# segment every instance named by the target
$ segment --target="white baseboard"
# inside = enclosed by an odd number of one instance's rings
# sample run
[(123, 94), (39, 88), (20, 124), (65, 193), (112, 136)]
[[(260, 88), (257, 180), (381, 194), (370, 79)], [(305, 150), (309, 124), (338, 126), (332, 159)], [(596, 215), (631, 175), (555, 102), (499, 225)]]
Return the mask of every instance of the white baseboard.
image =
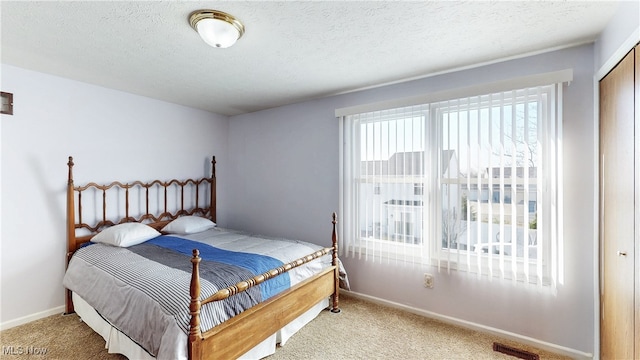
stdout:
[(554, 344), (517, 334), (491, 327), (447, 316), (417, 308), (359, 293), (341, 289), (340, 293), (345, 295), (402, 310), (418, 315), (438, 320), (446, 323), (465, 328), (482, 332), (518, 342), (522, 344), (529, 345), (544, 350), (563, 355), (576, 359), (593, 359), (593, 354), (584, 352)]
[[(498, 336), (524, 344), (577, 359), (593, 359), (593, 354), (584, 352), (539, 340), (499, 329), (467, 321), (443, 315), (379, 298), (351, 291), (341, 289), (340, 293), (345, 295), (402, 310), (418, 315), (438, 320), (447, 323), (469, 329)], [(34, 321), (52, 315), (64, 313), (64, 305), (9, 321), (0, 324), (0, 330), (4, 330)]]
[(60, 306), (51, 309), (29, 315), (19, 318), (0, 323), (0, 330), (4, 330), (8, 329), (31, 322), (46, 317), (57, 314), (62, 314), (66, 308), (64, 306)]

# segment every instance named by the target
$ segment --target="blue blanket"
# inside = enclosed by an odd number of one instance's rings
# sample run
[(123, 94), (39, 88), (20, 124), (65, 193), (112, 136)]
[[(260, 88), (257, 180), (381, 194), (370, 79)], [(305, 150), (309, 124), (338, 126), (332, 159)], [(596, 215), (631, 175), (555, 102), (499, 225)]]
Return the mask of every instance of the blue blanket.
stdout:
[[(200, 257), (205, 261), (217, 262), (240, 267), (246, 269), (255, 276), (277, 267), (284, 265), (281, 261), (268, 256), (249, 253), (229, 251), (221, 249), (199, 242), (173, 236), (163, 235), (145, 242), (151, 244), (175, 251), (188, 256), (192, 256), (193, 249), (198, 249), (200, 253)], [(261, 297), (263, 301), (289, 288), (290, 286), (290, 279), (288, 274), (283, 274), (260, 284)]]

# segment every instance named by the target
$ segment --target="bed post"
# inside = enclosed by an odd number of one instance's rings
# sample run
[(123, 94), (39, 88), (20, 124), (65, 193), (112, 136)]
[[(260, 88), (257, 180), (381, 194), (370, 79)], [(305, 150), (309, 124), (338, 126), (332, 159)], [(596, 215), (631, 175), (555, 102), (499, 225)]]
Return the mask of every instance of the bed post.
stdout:
[(216, 160), (214, 155), (212, 158), (212, 172), (211, 187), (210, 191), (211, 195), (210, 204), (210, 212), (211, 220), (216, 223), (216, 170), (215, 165), (216, 167)]
[(202, 339), (200, 325), (200, 310), (201, 306), (200, 295), (199, 264), (201, 260), (198, 249), (193, 249), (193, 256), (191, 260), (192, 264), (192, 270), (190, 288), (190, 295), (191, 299), (189, 308), (191, 317), (190, 324), (190, 328), (188, 338), (188, 359), (192, 360), (201, 359), (202, 352), (201, 343)]
[[(71, 257), (76, 249), (75, 219), (74, 189), (74, 185), (72, 169), (74, 165), (72, 156), (68, 156), (68, 172), (67, 195), (67, 244), (66, 265), (67, 267)], [(71, 296), (71, 291), (65, 288), (65, 314), (69, 314), (74, 312), (73, 304)]]
[(332, 306), (331, 313), (339, 313), (342, 311), (339, 307), (339, 273), (338, 250), (338, 239), (336, 227), (337, 221), (337, 214), (334, 212), (332, 215), (332, 225), (333, 223), (332, 238), (333, 249), (332, 256), (332, 264), (335, 268), (334, 273), (334, 293), (332, 296)]

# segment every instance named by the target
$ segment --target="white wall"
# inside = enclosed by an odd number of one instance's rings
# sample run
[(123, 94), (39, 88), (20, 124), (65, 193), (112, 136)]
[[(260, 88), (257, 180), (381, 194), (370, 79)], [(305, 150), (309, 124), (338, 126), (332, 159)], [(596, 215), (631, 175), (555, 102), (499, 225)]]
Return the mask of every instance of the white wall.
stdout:
[[(595, 67), (596, 71), (603, 67), (607, 67), (606, 71), (610, 71), (616, 63), (620, 61), (625, 53), (629, 51), (632, 47), (640, 41), (640, 1), (634, 0), (629, 1), (621, 1), (616, 12), (605, 28), (598, 37), (595, 43)], [(622, 49), (624, 53), (616, 55), (616, 52)]]
[(592, 79), (594, 71), (594, 50), (591, 44), (404, 83), (231, 117), (229, 125), (229, 154), (231, 182), (228, 189), (234, 201), (229, 203), (230, 225), (272, 235), (300, 238), (326, 245), (330, 243), (329, 213), (338, 209), (338, 124), (333, 111), (338, 108), (503, 80), (515, 77), (573, 68), (574, 80), (564, 93), (564, 154), (565, 194), (564, 265), (565, 283), (559, 286), (555, 295), (496, 280), (491, 281), (462, 273), (435, 273), (435, 289), (425, 289), (422, 284), (423, 272), (436, 269), (412, 269), (343, 258), (354, 291), (379, 298), (557, 345), (583, 355), (594, 352), (594, 250), (591, 242), (593, 238), (594, 184), (591, 175), (595, 171), (592, 157), (594, 146), (592, 125), (594, 100)]
[(337, 138), (338, 134), (337, 123), (333, 117), (334, 108), (323, 100), (289, 106), (231, 118), (229, 128), (229, 176), (234, 180), (229, 185), (230, 196), (233, 200), (228, 209), (230, 227), (252, 231), (267, 235), (277, 235), (304, 239), (318, 243), (331, 244), (331, 213), (337, 210), (336, 204), (338, 187), (337, 169), (338, 149)]
[[(65, 219), (65, 196), (68, 155), (74, 156), (76, 184), (90, 181), (109, 182), (113, 180), (160, 179), (164, 180), (209, 175), (210, 155), (217, 155), (219, 174), (226, 173), (228, 117), (22, 69), (2, 64), (1, 90), (14, 93), (14, 116), (1, 115), (1, 183), (2, 203), (1, 223), (1, 302), (0, 322), (5, 328), (52, 311), (59, 311), (64, 302), (62, 279), (65, 267), (66, 240)], [(224, 188), (226, 179), (218, 176), (218, 188)], [(219, 205), (225, 202), (224, 191), (220, 189)]]

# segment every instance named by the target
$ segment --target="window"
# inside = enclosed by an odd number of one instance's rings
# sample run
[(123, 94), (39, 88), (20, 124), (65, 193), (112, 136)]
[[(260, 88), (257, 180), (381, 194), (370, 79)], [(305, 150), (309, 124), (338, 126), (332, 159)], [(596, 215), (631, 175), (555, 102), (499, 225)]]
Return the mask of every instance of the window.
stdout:
[(546, 285), (555, 283), (557, 277), (558, 241), (561, 191), (560, 140), (561, 132), (559, 108), (562, 84), (533, 87), (345, 116), (341, 118), (342, 149), (341, 194), (343, 226), (343, 249), (347, 256), (363, 256), (367, 258), (408, 263), (424, 263), (437, 265), (448, 270), (455, 269)]

